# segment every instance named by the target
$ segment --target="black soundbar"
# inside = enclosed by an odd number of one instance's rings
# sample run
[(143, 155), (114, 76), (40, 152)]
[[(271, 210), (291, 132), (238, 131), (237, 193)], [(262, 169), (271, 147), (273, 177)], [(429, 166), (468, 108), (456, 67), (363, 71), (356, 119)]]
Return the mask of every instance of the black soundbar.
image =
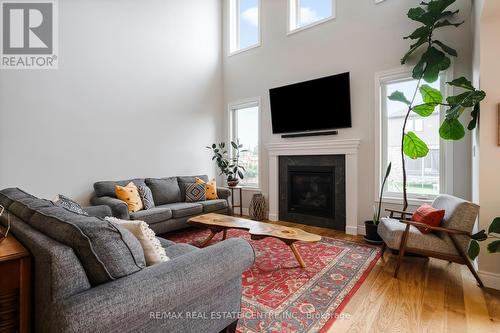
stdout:
[(303, 137), (320, 136), (333, 135), (337, 135), (338, 133), (338, 131), (334, 130), (333, 131), (315, 132), (299, 133), (291, 134), (287, 134), (281, 135), (281, 138), (294, 138)]

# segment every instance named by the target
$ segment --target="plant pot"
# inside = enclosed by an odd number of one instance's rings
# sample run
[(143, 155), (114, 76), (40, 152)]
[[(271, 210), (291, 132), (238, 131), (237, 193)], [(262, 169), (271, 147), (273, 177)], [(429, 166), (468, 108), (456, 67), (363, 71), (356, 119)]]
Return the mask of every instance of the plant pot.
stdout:
[(239, 179), (233, 180), (229, 180), (228, 178), (227, 183), (229, 187), (234, 187), (238, 185), (239, 183)]
[(373, 221), (365, 221), (365, 230), (366, 236), (364, 236), (364, 238), (367, 242), (375, 244), (379, 244), (384, 243), (382, 239), (379, 235), (377, 231), (377, 225), (375, 225)]

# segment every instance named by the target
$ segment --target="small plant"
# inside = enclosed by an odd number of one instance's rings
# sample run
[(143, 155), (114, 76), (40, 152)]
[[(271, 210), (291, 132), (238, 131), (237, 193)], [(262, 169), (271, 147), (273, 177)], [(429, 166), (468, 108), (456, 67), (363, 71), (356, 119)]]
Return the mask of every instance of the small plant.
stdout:
[(228, 182), (236, 182), (240, 179), (244, 179), (245, 168), (240, 165), (240, 154), (248, 150), (242, 149), (243, 145), (239, 143), (239, 140), (235, 141), (237, 142), (231, 141), (230, 145), (230, 149), (232, 149), (232, 154), (229, 154), (225, 141), (218, 144), (213, 144), (210, 146), (205, 147), (213, 151), (213, 156), (212, 158), (216, 163), (221, 172), (220, 175), (225, 175)]
[(489, 239), (496, 239), (487, 245), (487, 249), (489, 253), (500, 253), (500, 217), (496, 217), (489, 226), (487, 234), (484, 229), (475, 234), (471, 235), (471, 239), (468, 250), (468, 256), (473, 260), (479, 255), (480, 251), (480, 247), (479, 242), (485, 241)]
[(387, 180), (390, 174), (392, 165), (392, 161), (388, 166), (386, 170), (385, 177), (384, 177), (380, 191), (379, 199), (377, 209), (374, 205), (374, 209), (373, 222), (377, 226), (380, 222), (380, 218), (382, 201), (383, 191)]

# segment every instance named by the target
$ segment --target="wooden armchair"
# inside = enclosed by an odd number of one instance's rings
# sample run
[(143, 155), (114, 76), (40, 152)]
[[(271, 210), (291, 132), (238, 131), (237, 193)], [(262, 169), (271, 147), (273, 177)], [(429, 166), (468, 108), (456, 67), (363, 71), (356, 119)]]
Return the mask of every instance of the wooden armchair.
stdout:
[[(378, 233), (384, 241), (384, 249), (388, 247), (395, 250), (399, 250), (399, 255), (394, 277), (397, 277), (404, 254), (407, 252), (440, 259), (466, 265), (474, 276), (479, 286), (483, 287), (483, 284), (466, 253), (470, 238), (479, 209), (477, 205), (449, 195), (439, 195), (431, 205), (436, 208), (445, 210), (445, 217), (439, 227), (433, 227), (410, 220), (412, 213), (398, 210), (386, 209), (390, 213), (389, 217), (382, 218), (378, 227)], [(433, 230), (430, 234), (422, 234), (417, 227), (424, 227)]]

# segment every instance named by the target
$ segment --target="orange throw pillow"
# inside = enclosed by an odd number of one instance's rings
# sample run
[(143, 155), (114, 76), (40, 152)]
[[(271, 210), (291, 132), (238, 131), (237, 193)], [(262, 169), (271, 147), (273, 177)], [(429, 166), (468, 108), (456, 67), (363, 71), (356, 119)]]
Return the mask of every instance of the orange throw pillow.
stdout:
[[(445, 215), (445, 211), (443, 210), (437, 209), (428, 204), (424, 204), (417, 209), (412, 216), (412, 221), (421, 223), (436, 227), (439, 226)], [(428, 228), (421, 227), (417, 227), (422, 233), (427, 234), (431, 233), (432, 229)]]
[(136, 212), (143, 209), (143, 204), (141, 199), (139, 193), (137, 186), (131, 181), (127, 186), (123, 187), (121, 186), (115, 185), (115, 193), (117, 198), (123, 201), (127, 204), (129, 212)]
[(206, 199), (209, 200), (213, 200), (218, 199), (217, 192), (217, 188), (216, 181), (214, 178), (212, 181), (206, 182), (201, 179), (195, 176), (195, 180), (196, 184), (203, 184), (205, 185)]

